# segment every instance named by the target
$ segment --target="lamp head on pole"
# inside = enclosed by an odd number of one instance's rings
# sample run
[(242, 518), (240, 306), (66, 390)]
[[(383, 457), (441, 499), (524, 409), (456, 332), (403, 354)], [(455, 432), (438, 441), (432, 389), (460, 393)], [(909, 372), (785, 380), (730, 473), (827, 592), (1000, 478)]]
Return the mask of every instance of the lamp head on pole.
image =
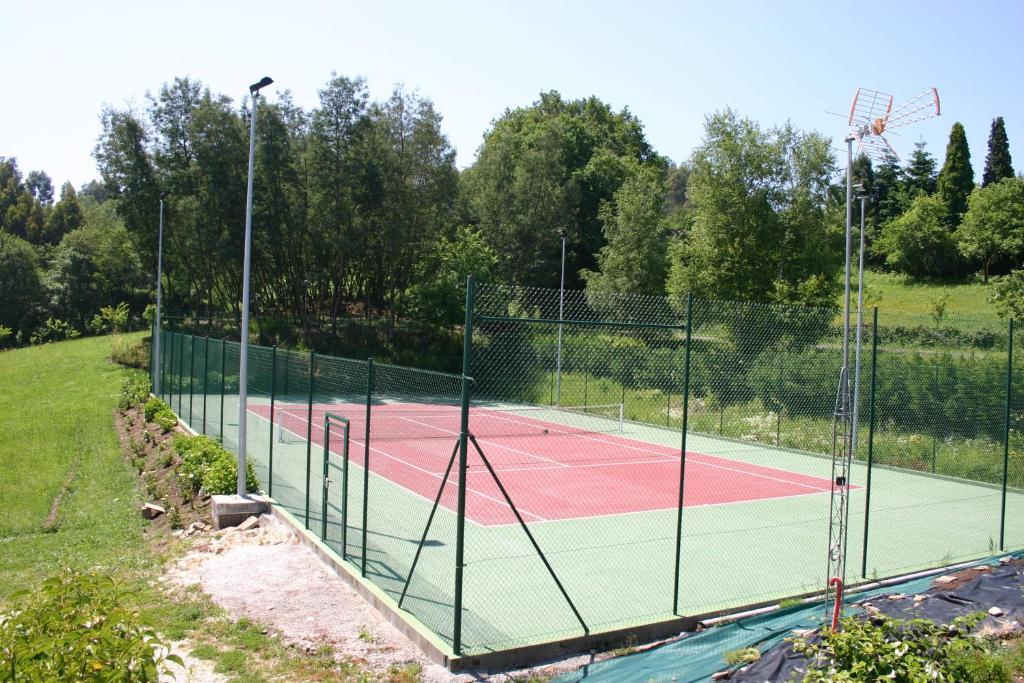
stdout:
[(259, 96), (259, 91), (263, 88), (270, 85), (274, 82), (273, 79), (268, 76), (264, 76), (260, 81), (249, 86), (250, 94), (254, 97)]

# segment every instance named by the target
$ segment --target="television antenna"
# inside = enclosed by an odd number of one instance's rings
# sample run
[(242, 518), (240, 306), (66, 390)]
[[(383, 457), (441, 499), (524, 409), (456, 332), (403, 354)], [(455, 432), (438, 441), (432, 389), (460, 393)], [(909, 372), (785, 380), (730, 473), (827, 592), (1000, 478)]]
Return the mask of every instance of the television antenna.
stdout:
[[(855, 95), (848, 120), (851, 130), (845, 140), (847, 147), (844, 302), (842, 361), (833, 419), (832, 450), (832, 483), (830, 501), (830, 522), (826, 589), (826, 614), (831, 620), (833, 630), (837, 629), (846, 574), (847, 541), (849, 520), (849, 476), (857, 439), (861, 343), (863, 323), (863, 268), (865, 239), (864, 216), (865, 188), (859, 187), (857, 194), (861, 202), (861, 215), (856, 322), (855, 365), (852, 387), (849, 369), (850, 363), (852, 222), (854, 191), (852, 175), (854, 141), (858, 143), (859, 152), (875, 159), (896, 154), (883, 134), (941, 114), (938, 91), (933, 87), (894, 107), (893, 96), (882, 92), (860, 88)], [(862, 574), (866, 573), (866, 559), (862, 566)]]

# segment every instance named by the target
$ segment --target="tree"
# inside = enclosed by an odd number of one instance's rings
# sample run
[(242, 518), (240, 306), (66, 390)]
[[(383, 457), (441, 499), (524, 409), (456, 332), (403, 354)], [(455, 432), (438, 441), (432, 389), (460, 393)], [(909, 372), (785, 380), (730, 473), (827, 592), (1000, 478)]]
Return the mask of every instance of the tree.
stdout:
[(3, 294), (0, 309), (0, 327), (7, 327), (22, 335), (22, 339), (26, 339), (35, 326), (44, 302), (43, 290), (36, 255), (31, 245), (18, 237), (0, 232), (0, 290)]
[(45, 227), (42, 234), (34, 241), (52, 244), (58, 244), (64, 236), (80, 227), (83, 220), (83, 213), (76, 193), (71, 183), (67, 182), (62, 186), (60, 200), (55, 204), (47, 217)]
[(1017, 269), (995, 281), (988, 299), (995, 307), (999, 316), (1003, 318), (1012, 318), (1016, 320), (1024, 320), (1024, 270)]
[(956, 241), (947, 227), (946, 205), (938, 195), (919, 195), (913, 202), (907, 212), (884, 226), (880, 236), (875, 243), (875, 248), (886, 257), (887, 266), (913, 276), (929, 276), (946, 275), (955, 271), (958, 264), (958, 255)]
[(947, 219), (950, 229), (956, 229), (967, 209), (968, 199), (974, 188), (974, 174), (970, 159), (970, 153), (964, 129), (960, 122), (955, 122), (952, 127), (946, 151), (946, 159), (937, 179), (937, 190), (946, 208)]
[(992, 262), (998, 258), (1009, 259), (1017, 268), (1021, 265), (1024, 254), (1024, 179), (1011, 177), (975, 190), (970, 197), (968, 210), (956, 234), (960, 251), (968, 258), (978, 259), (982, 263), (983, 280), (987, 284)]
[(1012, 178), (1014, 174), (1008, 140), (1005, 128), (1003, 117), (998, 117), (993, 120), (988, 141), (988, 152), (986, 158), (983, 176), (982, 185), (987, 186), (1006, 178)]
[(908, 200), (908, 204), (921, 194), (933, 194), (936, 190), (936, 162), (933, 156), (925, 149), (926, 143), (922, 140), (915, 143), (915, 149), (912, 153), (909, 161), (903, 172), (904, 184), (904, 191)]
[(668, 163), (649, 146), (639, 120), (627, 110), (617, 112), (596, 97), (567, 101), (554, 91), (542, 93), (533, 106), (506, 111), (486, 134), (474, 165), (462, 174), (461, 184), (471, 219), (497, 254), (501, 254), (500, 273), (506, 281), (535, 286), (558, 286), (560, 250), (558, 229), (568, 232), (567, 287), (579, 285), (578, 271), (596, 269), (596, 255), (606, 243), (599, 212), (603, 202), (610, 201), (627, 176), (629, 161), (664, 169)]
[(45, 172), (39, 171), (31, 171), (28, 176), (25, 183), (27, 188), (33, 196), (42, 204), (47, 206), (53, 204), (54, 194), (54, 189), (51, 178)]
[(416, 267), (415, 282), (410, 288), (403, 305), (404, 310), (415, 319), (439, 325), (450, 329), (464, 321), (465, 286), (468, 276), (473, 275), (478, 282), (486, 282), (492, 278), (499, 259), (480, 234), (470, 227), (463, 227), (458, 230), (452, 239), (443, 237), (424, 253)]
[(663, 294), (667, 272), (666, 250), (668, 236), (664, 217), (665, 185), (664, 173), (659, 169), (634, 164), (634, 169), (615, 193), (612, 200), (604, 203), (599, 212), (607, 242), (597, 257), (599, 272), (584, 270), (581, 274), (586, 283), (588, 292), (603, 293), (628, 293), (658, 295)]
[(830, 179), (835, 170), (827, 140), (816, 134), (799, 132), (789, 125), (763, 132), (756, 123), (727, 110), (707, 118), (704, 141), (693, 154), (688, 187), (689, 201), (693, 208), (693, 224), (687, 236), (672, 241), (667, 292), (680, 297), (690, 292), (700, 296), (737, 300), (832, 305), (840, 257), (834, 242), (835, 233), (826, 211)]

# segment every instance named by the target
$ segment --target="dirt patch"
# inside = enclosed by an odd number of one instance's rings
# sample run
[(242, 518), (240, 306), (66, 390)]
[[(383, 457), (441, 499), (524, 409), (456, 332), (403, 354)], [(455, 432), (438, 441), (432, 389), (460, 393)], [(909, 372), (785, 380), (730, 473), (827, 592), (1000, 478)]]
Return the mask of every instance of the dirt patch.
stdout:
[(69, 493), (74, 482), (77, 478), (80, 465), (80, 460), (77, 456), (69, 468), (68, 473), (60, 489), (52, 502), (50, 510), (47, 517), (42, 526), (43, 531), (49, 532), (55, 530), (58, 522), (61, 505), (65, 496)]
[[(993, 567), (986, 565), (981, 565), (965, 569), (956, 573), (937, 578), (933, 585), (936, 588), (945, 591), (952, 591), (966, 584), (979, 576), (992, 571)], [(1024, 567), (1024, 558), (1019, 559), (1011, 559), (999, 563), (1004, 566), (1019, 567)]]

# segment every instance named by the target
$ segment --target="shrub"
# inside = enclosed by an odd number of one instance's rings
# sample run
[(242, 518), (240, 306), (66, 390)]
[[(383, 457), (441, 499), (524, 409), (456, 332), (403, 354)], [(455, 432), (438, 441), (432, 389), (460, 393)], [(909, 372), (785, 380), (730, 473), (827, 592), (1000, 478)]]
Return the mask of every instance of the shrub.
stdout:
[(0, 349), (4, 348), (14, 342), (14, 332), (12, 328), (0, 324)]
[[(232, 454), (223, 450), (206, 470), (203, 477), (202, 484), (203, 489), (210, 495), (219, 495), (235, 493), (237, 489), (237, 458)], [(259, 486), (250, 459), (246, 463), (247, 474), (246, 488), (248, 492), (256, 492)]]
[(64, 574), (49, 578), (35, 592), (16, 594), (10, 611), (0, 613), (0, 669), (3, 680), (37, 680), (96, 681), (119, 680), (154, 681), (166, 670), (166, 662), (182, 663), (177, 655), (164, 655), (167, 646), (131, 606), (130, 594), (118, 588), (111, 578), (97, 574)]
[(965, 666), (974, 671), (982, 670), (980, 662), (987, 654), (986, 641), (970, 636), (968, 632), (983, 615), (956, 618), (951, 625), (937, 625), (925, 619), (904, 621), (876, 616), (869, 620), (845, 618), (840, 631), (825, 633), (820, 641), (811, 642), (799, 638), (791, 639), (795, 651), (805, 656), (809, 662), (806, 673), (800, 680), (810, 683), (893, 680), (902, 681), (948, 681), (985, 680), (994, 683), (1012, 680), (1008, 678), (963, 679), (952, 670), (963, 671)]
[(35, 345), (58, 341), (74, 339), (80, 336), (80, 332), (74, 328), (71, 324), (60, 319), (48, 318), (43, 325), (32, 334), (30, 341)]
[(144, 408), (144, 417), (147, 422), (151, 422), (155, 419), (156, 414), (164, 410), (170, 410), (169, 406), (162, 400), (156, 397), (152, 397), (146, 401)]
[(115, 362), (125, 366), (141, 369), (148, 369), (149, 357), (146, 343), (142, 341), (130, 342), (122, 337), (118, 336), (113, 339), (111, 349), (111, 359)]
[(179, 480), (183, 488), (193, 493), (197, 492), (202, 485), (204, 476), (208, 468), (220, 455), (224, 450), (216, 441), (206, 436), (177, 436), (173, 442), (173, 448), (182, 459), (177, 471)]
[(168, 408), (163, 408), (154, 415), (154, 421), (164, 433), (168, 433), (173, 430), (177, 423), (177, 418), (173, 412)]
[(151, 385), (149, 377), (144, 375), (133, 375), (123, 378), (122, 383), (118, 406), (120, 410), (125, 410), (144, 401), (149, 395), (151, 389)]

